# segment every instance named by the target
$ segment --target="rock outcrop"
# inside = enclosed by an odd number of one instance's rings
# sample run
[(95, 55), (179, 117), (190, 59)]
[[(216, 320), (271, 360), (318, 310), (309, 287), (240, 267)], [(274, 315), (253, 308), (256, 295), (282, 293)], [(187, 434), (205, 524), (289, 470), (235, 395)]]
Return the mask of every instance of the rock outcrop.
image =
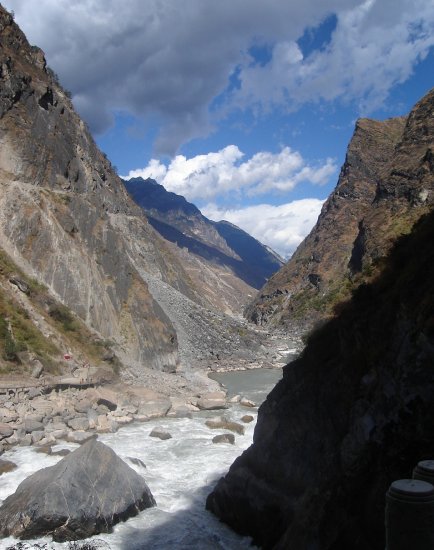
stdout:
[(336, 188), (324, 204), (317, 223), (286, 265), (269, 280), (246, 310), (246, 316), (259, 324), (281, 326), (302, 323), (309, 325), (331, 314), (335, 305), (349, 296), (352, 290), (375, 275), (381, 267), (381, 262), (398, 236), (409, 232), (418, 218), (431, 209), (434, 202), (434, 110), (434, 89), (414, 107), (409, 116), (391, 119), (380, 122), (361, 118), (357, 123)]
[[(253, 445), (235, 461), (227, 475), (219, 481), (213, 493), (208, 498), (207, 507), (240, 533), (251, 535), (263, 549), (384, 550), (384, 509), (386, 489), (394, 479), (408, 478), (418, 461), (434, 457), (434, 301), (434, 212), (423, 216), (410, 235), (400, 237), (384, 264), (382, 274), (373, 283), (361, 285), (348, 303), (341, 305), (339, 315), (313, 332), (301, 357), (285, 367), (283, 377), (260, 409)], [(409, 157), (409, 163), (419, 164), (420, 158)]]
[(113, 525), (135, 515), (141, 510), (155, 505), (155, 501), (144, 479), (119, 458), (110, 448), (92, 439), (64, 458), (54, 466), (43, 469), (30, 476), (19, 485), (15, 493), (6, 499), (0, 509), (0, 533), (4, 536), (13, 536), (25, 539), (49, 535), (56, 541), (75, 540), (85, 538), (101, 532), (110, 532)]

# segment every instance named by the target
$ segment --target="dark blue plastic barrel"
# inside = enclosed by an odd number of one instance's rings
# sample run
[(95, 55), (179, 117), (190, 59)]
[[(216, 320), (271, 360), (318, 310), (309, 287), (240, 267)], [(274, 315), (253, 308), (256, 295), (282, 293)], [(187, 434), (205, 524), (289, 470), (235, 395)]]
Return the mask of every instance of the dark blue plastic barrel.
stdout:
[(386, 531), (386, 550), (434, 550), (434, 485), (425, 481), (414, 479), (402, 479), (392, 483), (386, 495), (386, 511), (385, 515)]

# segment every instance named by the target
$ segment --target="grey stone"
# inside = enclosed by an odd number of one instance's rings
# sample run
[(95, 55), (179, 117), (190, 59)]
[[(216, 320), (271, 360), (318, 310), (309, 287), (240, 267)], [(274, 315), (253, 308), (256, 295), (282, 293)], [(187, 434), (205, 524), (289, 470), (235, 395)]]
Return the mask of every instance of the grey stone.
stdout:
[(45, 437), (45, 432), (43, 431), (33, 431), (31, 434), (32, 442), (35, 443), (39, 442), (40, 441)]
[(223, 409), (227, 408), (226, 397), (224, 392), (219, 391), (215, 392), (210, 392), (204, 395), (198, 399), (197, 404), (198, 408), (204, 410), (214, 410)]
[(156, 399), (152, 399), (148, 401), (139, 403), (138, 414), (145, 416), (149, 419), (165, 416), (171, 407), (171, 401), (167, 398), (160, 398)]
[(35, 420), (27, 418), (24, 421), (24, 430), (28, 433), (30, 433), (34, 431), (39, 431), (44, 430), (44, 425), (42, 422)]
[(113, 433), (117, 431), (119, 427), (119, 426), (116, 421), (115, 421), (111, 418), (110, 418), (105, 415), (99, 415), (98, 418), (96, 429), (99, 433)]
[(172, 438), (171, 434), (167, 432), (159, 430), (158, 428), (154, 428), (149, 435), (151, 437), (158, 438), (161, 440), (167, 440), (171, 438)]
[(14, 462), (6, 460), (0, 459), (0, 476), (5, 473), (11, 472), (17, 468), (17, 466)]
[(19, 416), (15, 411), (5, 408), (1, 408), (0, 411), (0, 419), (2, 423), (16, 422), (18, 420)]
[(224, 418), (220, 418), (222, 419), (216, 420), (210, 419), (205, 422), (206, 426), (212, 429), (220, 429), (229, 430), (244, 436), (245, 428), (241, 424), (228, 420)]
[(23, 447), (26, 446), (31, 446), (33, 443), (33, 439), (32, 434), (28, 433), (30, 434), (26, 434), (18, 439), (18, 444)]
[(40, 393), (41, 393), (39, 388), (36, 388), (32, 387), (31, 389), (30, 387), (28, 394), (28, 398), (31, 400), (40, 395)]
[(87, 418), (77, 417), (79, 418), (74, 418), (70, 420), (67, 422), (68, 426), (74, 430), (81, 430), (85, 431), (89, 429), (89, 422)]
[(0, 533), (4, 536), (11, 536), (28, 539), (52, 534), (54, 541), (76, 540), (89, 537), (97, 533), (110, 531), (113, 525), (136, 514), (141, 510), (155, 505), (155, 501), (144, 479), (123, 461), (108, 447), (97, 441), (91, 440), (53, 466), (36, 472), (21, 483), (14, 494), (8, 497), (0, 508)]
[(88, 409), (92, 409), (92, 403), (89, 401), (91, 400), (83, 399), (74, 404), (74, 407), (77, 412), (82, 413), (87, 413)]
[(256, 404), (252, 401), (244, 397), (242, 397), (240, 401), (240, 405), (251, 408), (256, 407)]
[(63, 422), (55, 421), (57, 422), (49, 422), (45, 427), (45, 432), (49, 433), (52, 432), (60, 430), (65, 430), (67, 429), (67, 425)]
[(224, 433), (226, 434), (221, 434), (214, 437), (213, 436), (212, 442), (215, 443), (225, 443), (234, 444), (235, 442), (235, 437), (233, 434), (229, 433)]
[(9, 425), (4, 423), (0, 423), (0, 440), (7, 438), (13, 435), (14, 431)]

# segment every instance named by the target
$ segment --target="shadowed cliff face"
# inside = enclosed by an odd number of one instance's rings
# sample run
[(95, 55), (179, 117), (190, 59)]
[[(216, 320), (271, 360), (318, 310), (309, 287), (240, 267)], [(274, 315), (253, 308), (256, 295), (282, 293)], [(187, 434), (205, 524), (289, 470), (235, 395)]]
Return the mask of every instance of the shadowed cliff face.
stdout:
[(386, 261), (381, 276), (371, 284), (360, 285), (351, 301), (341, 306), (338, 316), (312, 334), (301, 357), (285, 367), (283, 379), (270, 394), (260, 410), (253, 444), (232, 466), (228, 474), (220, 480), (207, 502), (208, 508), (239, 532), (251, 535), (263, 548), (335, 550), (384, 550), (384, 499), (387, 488), (394, 479), (411, 477), (412, 470), (418, 461), (434, 456), (434, 300), (434, 213), (429, 213), (417, 224), (411, 234), (400, 238)]
[(286, 265), (273, 276), (246, 311), (247, 317), (259, 324), (284, 325), (303, 322), (310, 324), (321, 318), (330, 315), (335, 304), (348, 297), (353, 289), (377, 272), (382, 259), (398, 236), (409, 232), (419, 217), (431, 209), (434, 201), (434, 119), (433, 115), (434, 91), (430, 91), (414, 108), (408, 117), (396, 118), (381, 122), (365, 119), (358, 120), (341, 172), (337, 186), (324, 205), (316, 225)]
[(0, 7), (0, 244), (24, 271), (46, 285), (53, 295), (73, 310), (91, 327), (104, 337), (116, 341), (123, 361), (172, 370), (178, 361), (175, 329), (167, 317), (152, 297), (137, 270), (143, 269), (159, 277), (191, 298), (200, 300), (182, 267), (131, 200), (107, 159), (97, 148), (85, 125), (76, 114), (68, 97), (51, 71), (46, 68), (43, 52), (29, 44), (8, 13)]

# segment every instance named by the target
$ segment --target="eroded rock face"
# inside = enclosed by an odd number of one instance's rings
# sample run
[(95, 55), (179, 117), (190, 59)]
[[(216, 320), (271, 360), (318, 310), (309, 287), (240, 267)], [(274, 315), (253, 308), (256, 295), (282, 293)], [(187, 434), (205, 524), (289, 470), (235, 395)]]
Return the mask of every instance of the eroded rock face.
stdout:
[(265, 549), (384, 550), (384, 514), (385, 494), (392, 480), (411, 477), (412, 470), (419, 460), (434, 457), (434, 326), (432, 314), (434, 310), (434, 211), (419, 222), (411, 235), (403, 238), (397, 243), (380, 278), (374, 283), (360, 287), (351, 302), (341, 307), (340, 315), (313, 333), (302, 356), (284, 368), (284, 376), (260, 408), (253, 444), (232, 466), (228, 474), (220, 480), (207, 502), (207, 507), (239, 532), (250, 535)]
[(357, 123), (336, 188), (324, 204), (317, 223), (286, 265), (269, 280), (246, 310), (246, 316), (258, 324), (287, 325), (303, 322), (308, 326), (329, 313), (337, 302), (350, 296), (350, 291), (369, 279), (398, 236), (409, 232), (417, 219), (432, 208), (434, 201), (434, 109), (434, 89), (414, 107), (408, 117), (393, 118), (381, 122), (362, 118)]
[(109, 532), (115, 524), (137, 514), (141, 510), (155, 505), (155, 501), (144, 479), (119, 458), (110, 448), (95, 440), (91, 440), (67, 456), (54, 466), (43, 469), (30, 476), (20, 484), (15, 493), (6, 499), (0, 509), (0, 533), (4, 536), (13, 536), (24, 539), (47, 535), (51, 535), (55, 541), (75, 540), (85, 538), (101, 532)]
[(131, 200), (107, 158), (99, 151), (85, 125), (75, 113), (70, 100), (53, 75), (41, 61), (42, 52), (30, 45), (5, 9), (0, 7), (1, 46), (0, 51), (0, 203), (0, 238), (3, 246), (24, 272), (44, 283), (57, 300), (61, 301), (104, 338), (112, 339), (123, 348), (123, 361), (151, 366), (160, 369), (174, 369), (178, 361), (176, 333), (170, 321), (149, 293), (146, 283), (138, 274), (138, 269), (151, 270), (164, 280), (185, 279), (183, 269)]

